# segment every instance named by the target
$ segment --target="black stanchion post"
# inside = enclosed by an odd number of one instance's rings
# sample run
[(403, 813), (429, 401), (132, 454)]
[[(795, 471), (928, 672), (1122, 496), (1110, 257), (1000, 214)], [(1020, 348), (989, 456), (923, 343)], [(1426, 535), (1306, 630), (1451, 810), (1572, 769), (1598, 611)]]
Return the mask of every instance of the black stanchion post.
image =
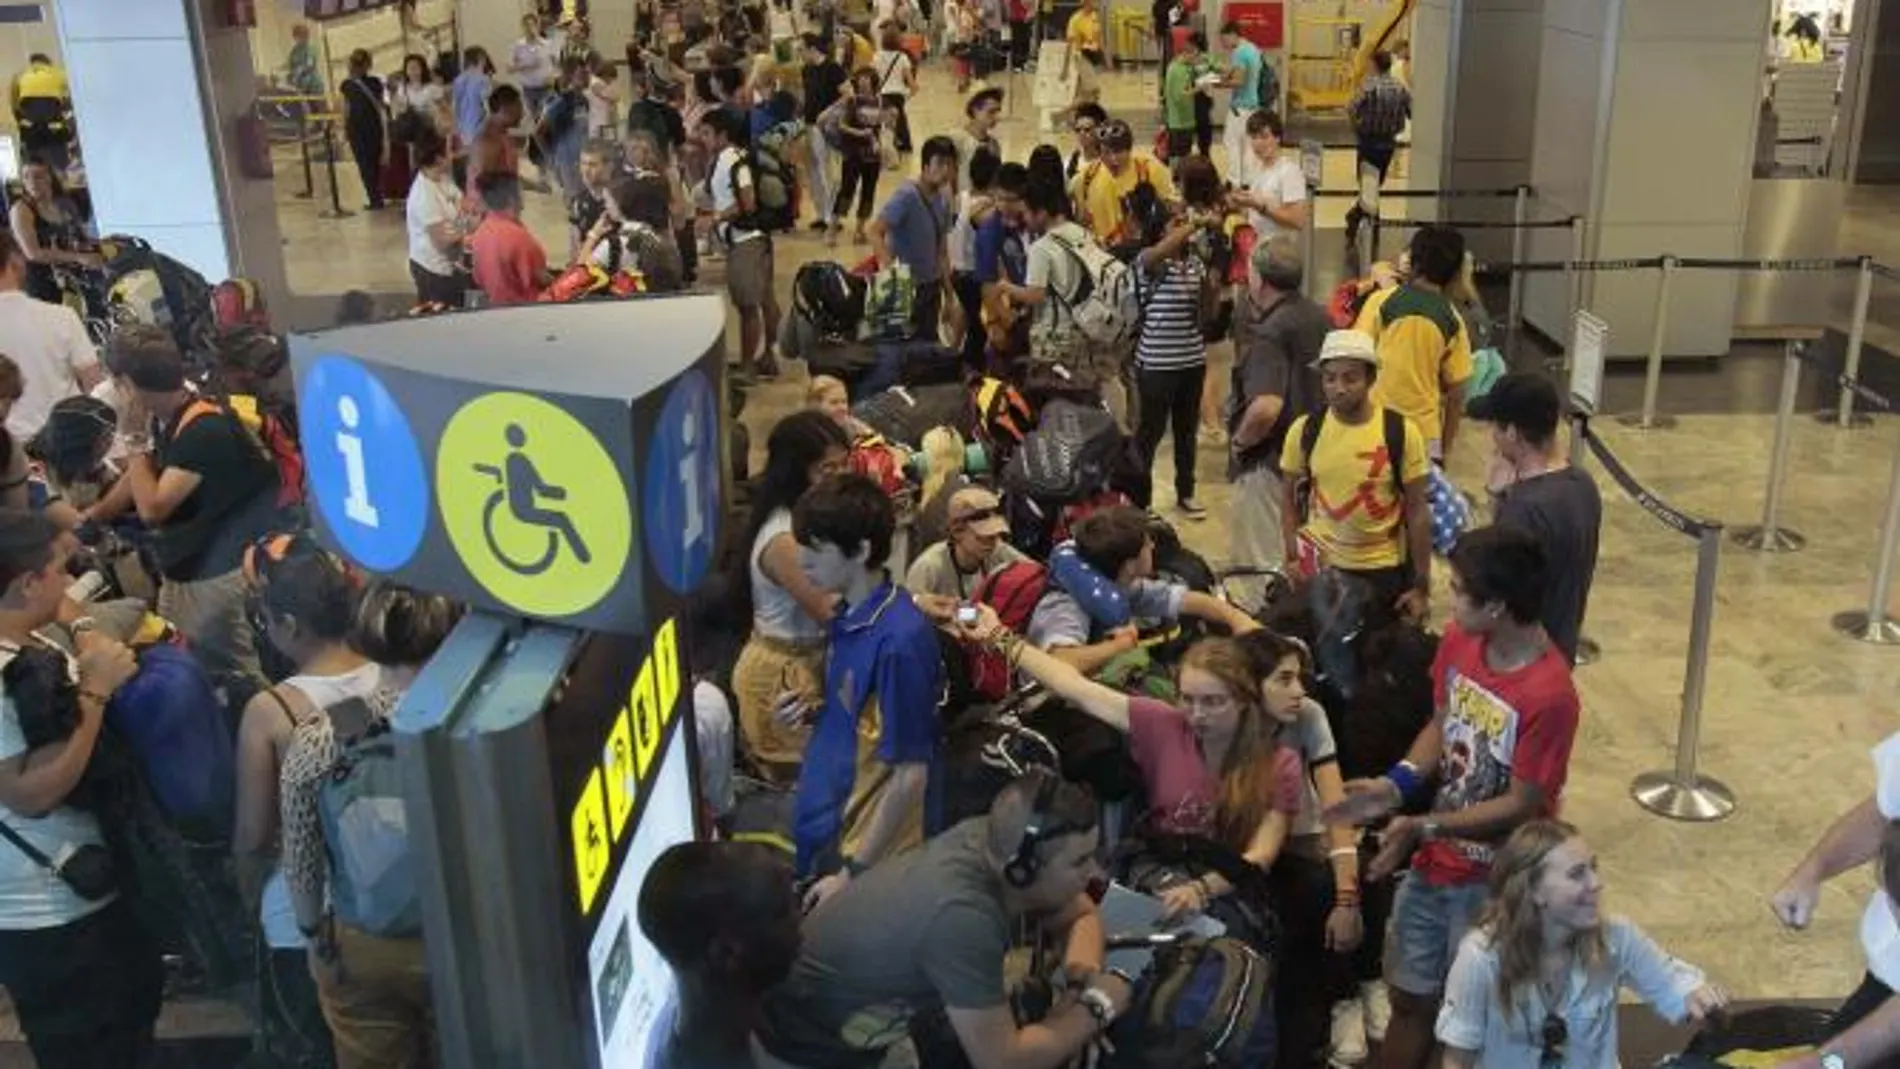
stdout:
[(1698, 751), (1709, 658), (1722, 527), (1710, 524), (1699, 533), (1693, 609), (1674, 770), (1642, 774), (1632, 782), (1631, 794), (1638, 803), (1651, 812), (1674, 820), (1708, 822), (1725, 818), (1733, 812), (1737, 802), (1732, 791), (1717, 780), (1698, 774)]
[(1798, 532), (1780, 526), (1778, 521), (1790, 450), (1793, 413), (1798, 393), (1803, 342), (1793, 341), (1786, 344), (1781, 389), (1774, 431), (1770, 465), (1761, 524), (1735, 529), (1733, 541), (1744, 548), (1767, 553), (1795, 552), (1805, 547), (1805, 539)]
[(1626, 426), (1645, 431), (1670, 429), (1677, 424), (1673, 416), (1659, 415), (1657, 411), (1673, 280), (1677, 266), (1676, 258), (1665, 255), (1661, 261), (1659, 279), (1653, 311), (1652, 333), (1647, 357), (1643, 399), (1640, 414), (1620, 416), (1619, 421)]
[[(1585, 232), (1582, 216), (1572, 216), (1570, 220), (1571, 240), (1570, 256), (1564, 268), (1567, 293), (1566, 325), (1575, 323), (1576, 313), (1583, 308), (1583, 274), (1578, 265), (1583, 262), (1585, 255)], [(1569, 368), (1572, 356), (1567, 350), (1564, 356), (1564, 367)]]
[(302, 170), (305, 181), (305, 191), (295, 195), (300, 199), (314, 199), (314, 174), (310, 152), (306, 105), (298, 104), (297, 127)]
[(319, 213), (319, 218), (336, 219), (349, 217), (354, 214), (344, 209), (341, 204), (336, 170), (337, 152), (333, 124), (327, 121), (323, 125), (323, 133), (326, 152), (326, 172), (330, 187), (331, 208)]
[(1837, 632), (1866, 643), (1885, 646), (1900, 645), (1900, 624), (1887, 614), (1892, 585), (1895, 554), (1900, 542), (1900, 453), (1896, 453), (1882, 525), (1874, 578), (1866, 610), (1839, 613), (1832, 618), (1832, 626)]
[[(1856, 291), (1843, 371), (1845, 378), (1857, 381), (1871, 299), (1871, 292), (1874, 274), (1872, 257), (1862, 255), (1856, 278)], [(1832, 409), (1823, 409), (1815, 413), (1815, 419), (1825, 423), (1834, 423), (1842, 429), (1852, 429), (1872, 425), (1872, 416), (1854, 409), (1855, 395), (1850, 387), (1843, 385), (1837, 406)]]

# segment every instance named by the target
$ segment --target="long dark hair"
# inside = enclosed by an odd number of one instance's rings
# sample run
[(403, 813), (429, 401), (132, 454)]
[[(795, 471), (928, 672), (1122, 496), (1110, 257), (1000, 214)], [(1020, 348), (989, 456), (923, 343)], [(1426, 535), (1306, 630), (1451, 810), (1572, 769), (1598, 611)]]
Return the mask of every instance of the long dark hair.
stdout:
[(777, 509), (790, 509), (810, 485), (809, 471), (832, 449), (845, 449), (849, 443), (841, 427), (826, 414), (808, 409), (785, 416), (773, 428), (767, 440), (767, 460), (763, 471), (749, 488), (750, 512), (742, 540), (729, 547), (728, 602), (734, 626), (743, 629), (750, 626), (753, 606), (751, 583), (752, 548), (760, 531)]

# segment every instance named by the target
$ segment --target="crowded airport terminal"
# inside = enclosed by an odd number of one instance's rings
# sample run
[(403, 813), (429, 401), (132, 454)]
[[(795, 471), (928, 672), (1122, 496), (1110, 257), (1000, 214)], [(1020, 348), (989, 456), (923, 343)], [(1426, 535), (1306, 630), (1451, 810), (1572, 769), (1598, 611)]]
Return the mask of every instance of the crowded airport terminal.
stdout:
[(0, 422), (0, 1069), (1889, 1069), (1900, 1066), (1900, 119), (1899, 0), (27, 0), (0, 3)]

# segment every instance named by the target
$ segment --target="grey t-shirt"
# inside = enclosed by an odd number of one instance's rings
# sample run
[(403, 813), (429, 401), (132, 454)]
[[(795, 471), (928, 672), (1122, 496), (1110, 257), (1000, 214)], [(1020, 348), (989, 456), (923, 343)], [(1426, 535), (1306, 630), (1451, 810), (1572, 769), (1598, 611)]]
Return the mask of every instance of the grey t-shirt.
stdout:
[(792, 1065), (828, 1069), (878, 1066), (886, 1049), (908, 1035), (911, 1018), (928, 1008), (987, 1009), (1005, 1002), (1003, 967), (1011, 933), (1000, 881), (986, 860), (987, 816), (964, 821), (918, 848), (874, 866), (837, 893), (802, 922), (803, 946), (788, 978), (766, 998), (758, 1039), (773, 1056)]
[(1076, 297), (1085, 277), (1085, 268), (1074, 249), (1094, 240), (1087, 230), (1071, 220), (1064, 220), (1032, 243), (1027, 252), (1025, 286), (1045, 290), (1046, 296), (1036, 307), (1030, 330), (1032, 343), (1045, 347), (1078, 348), (1082, 344), (1069, 304)]
[(1025, 555), (1006, 542), (1001, 542), (975, 573), (964, 573), (956, 565), (949, 542), (941, 541), (927, 547), (912, 563), (903, 584), (914, 594), (925, 593), (954, 597), (963, 600), (971, 599), (982, 580), (1014, 562), (1027, 559)]
[(1291, 824), (1290, 834), (1294, 836), (1312, 836), (1321, 834), (1326, 828), (1320, 816), (1320, 804), (1312, 774), (1319, 766), (1337, 762), (1336, 743), (1323, 706), (1309, 697), (1303, 701), (1296, 719), (1280, 729), (1280, 741), (1297, 751), (1306, 774), (1302, 783), (1301, 809)]
[(1236, 359), (1233, 366), (1228, 425), (1230, 433), (1238, 428), (1245, 410), (1254, 398), (1265, 395), (1279, 396), (1283, 410), (1265, 438), (1246, 450), (1234, 449), (1232, 475), (1265, 467), (1279, 474), (1279, 459), (1288, 430), (1296, 417), (1312, 413), (1324, 405), (1319, 373), (1311, 367), (1331, 326), (1323, 308), (1298, 293), (1287, 295), (1264, 309), (1256, 305), (1250, 293), (1242, 296), (1235, 320)]
[(1517, 526), (1536, 535), (1544, 550), (1547, 563), (1546, 590), (1542, 617), (1547, 633), (1573, 665), (1597, 560), (1602, 513), (1601, 497), (1593, 478), (1581, 470), (1568, 467), (1519, 481), (1501, 491), (1495, 513), (1496, 524)]
[[(1079, 646), (1088, 644), (1095, 629), (1093, 622), (1078, 601), (1064, 590), (1050, 589), (1035, 606), (1024, 636), (1033, 645), (1046, 650), (1067, 646)], [(1171, 621), (1179, 618), (1182, 602), (1189, 588), (1182, 584), (1143, 579), (1122, 588), (1132, 617), (1137, 619)]]

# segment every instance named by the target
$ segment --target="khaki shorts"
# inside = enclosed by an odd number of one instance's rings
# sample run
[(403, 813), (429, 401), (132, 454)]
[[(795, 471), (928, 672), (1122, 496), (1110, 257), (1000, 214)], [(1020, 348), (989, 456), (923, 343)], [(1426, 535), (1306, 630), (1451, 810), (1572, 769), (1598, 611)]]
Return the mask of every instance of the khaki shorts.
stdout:
[(734, 305), (742, 311), (765, 307), (772, 293), (774, 271), (772, 242), (769, 236), (752, 238), (732, 245), (727, 258), (727, 288)]

